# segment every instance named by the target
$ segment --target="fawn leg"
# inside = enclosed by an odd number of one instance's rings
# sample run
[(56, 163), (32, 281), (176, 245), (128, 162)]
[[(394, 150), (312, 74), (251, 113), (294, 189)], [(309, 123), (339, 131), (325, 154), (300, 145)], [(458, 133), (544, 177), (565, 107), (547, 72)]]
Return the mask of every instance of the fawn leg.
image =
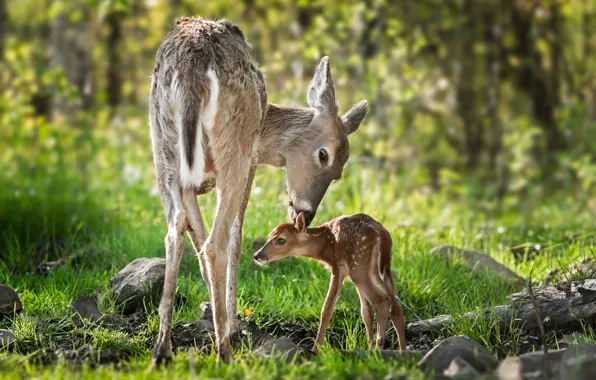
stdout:
[(332, 274), (331, 281), (321, 314), (320, 326), (317, 335), (315, 343), (312, 349), (312, 353), (318, 353), (318, 347), (323, 343), (326, 331), (331, 318), (340, 289), (344, 279), (344, 275), (334, 268)]
[(164, 286), (159, 308), (160, 322), (160, 326), (153, 353), (152, 366), (159, 366), (163, 361), (167, 362), (171, 361), (172, 352), (171, 347), (171, 338), (172, 318), (177, 279), (180, 261), (183, 253), (184, 237), (184, 232), (187, 228), (187, 219), (182, 200), (181, 188), (176, 184), (169, 189), (162, 191), (161, 196), (162, 202), (164, 206), (168, 224), (168, 232), (165, 238), (166, 256), (166, 264)]
[(227, 274), (227, 295), (226, 303), (228, 318), (232, 333), (238, 328), (238, 322), (236, 309), (237, 307), (237, 289), (238, 267), (241, 254), (242, 242), (242, 228), (245, 211), (247, 206), (256, 169), (256, 163), (253, 162), (250, 168), (248, 180), (238, 214), (234, 221), (230, 235), (230, 241), (228, 247), (229, 264)]
[(194, 248), (200, 267), (201, 274), (210, 295), (211, 288), (207, 271), (207, 265), (205, 256), (202, 252), (201, 249), (206, 240), (206, 234), (202, 215), (198, 203), (196, 193), (191, 190), (185, 190), (183, 193), (183, 200), (186, 211), (189, 224), (187, 231)]
[(373, 326), (374, 322), (373, 318), (373, 314), (369, 303), (362, 291), (357, 287), (356, 288), (360, 299), (361, 307), (361, 315), (363, 319), (365, 325), (367, 337), (367, 341), (369, 348), (372, 347), (373, 341), (374, 343)]
[(394, 283), (392, 278), (392, 274), (389, 270), (385, 275), (385, 280), (383, 281), (383, 285), (390, 299), (390, 315), (393, 326), (398, 336), (399, 345), (400, 351), (406, 350), (405, 323), (404, 315), (396, 299)]
[(389, 300), (385, 292), (376, 286), (372, 279), (368, 279), (357, 285), (361, 287), (367, 299), (372, 305), (377, 315), (377, 329), (376, 346), (380, 349), (384, 348), (385, 340), (385, 333), (386, 325), (389, 313)]

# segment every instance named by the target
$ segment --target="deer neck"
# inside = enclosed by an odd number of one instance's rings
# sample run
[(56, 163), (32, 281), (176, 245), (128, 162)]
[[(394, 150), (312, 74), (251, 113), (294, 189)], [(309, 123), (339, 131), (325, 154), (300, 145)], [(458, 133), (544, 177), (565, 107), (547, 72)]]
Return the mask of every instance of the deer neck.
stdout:
[(264, 125), (260, 134), (258, 150), (258, 163), (271, 165), (277, 167), (285, 167), (285, 156), (289, 147), (295, 144), (297, 140), (308, 138), (308, 127), (314, 116), (314, 110), (309, 108), (277, 105), (269, 103)]
[(333, 266), (334, 255), (333, 255), (335, 244), (335, 237), (328, 228), (324, 226), (312, 228), (307, 228), (307, 232), (310, 244), (309, 252), (306, 256), (326, 263)]

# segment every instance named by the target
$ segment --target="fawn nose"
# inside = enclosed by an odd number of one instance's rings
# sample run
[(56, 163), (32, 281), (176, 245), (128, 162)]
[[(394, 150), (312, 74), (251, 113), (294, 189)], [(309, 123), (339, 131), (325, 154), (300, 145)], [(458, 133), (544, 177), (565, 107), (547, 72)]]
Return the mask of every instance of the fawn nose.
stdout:
[(264, 256), (261, 250), (260, 250), (256, 252), (255, 251), (254, 258), (253, 256), (255, 262), (260, 263), (264, 260)]

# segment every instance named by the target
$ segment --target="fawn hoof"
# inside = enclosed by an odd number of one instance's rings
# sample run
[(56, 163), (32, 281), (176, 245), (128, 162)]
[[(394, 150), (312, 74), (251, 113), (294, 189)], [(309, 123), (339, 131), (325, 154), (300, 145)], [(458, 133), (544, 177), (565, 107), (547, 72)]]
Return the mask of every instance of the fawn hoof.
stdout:
[(225, 363), (229, 363), (231, 362), (232, 354), (231, 345), (229, 337), (227, 337), (222, 343), (218, 345), (217, 353), (218, 353), (217, 357), (217, 361), (218, 365), (222, 362)]

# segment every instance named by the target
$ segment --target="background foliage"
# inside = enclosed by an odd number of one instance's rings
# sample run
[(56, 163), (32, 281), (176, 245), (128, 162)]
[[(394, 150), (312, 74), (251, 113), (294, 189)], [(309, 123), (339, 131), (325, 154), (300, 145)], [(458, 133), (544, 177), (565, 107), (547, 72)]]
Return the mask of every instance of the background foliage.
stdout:
[[(241, 26), (253, 48), (253, 55), (266, 73), (271, 102), (304, 103), (306, 86), (320, 56), (329, 54), (342, 110), (364, 97), (370, 101), (372, 111), (359, 137), (352, 140), (354, 155), (365, 157), (370, 163), (403, 176), (403, 186), (410, 190), (421, 189), (490, 200), (490, 209), (542, 196), (568, 196), (595, 210), (594, 198), (596, 133), (596, 67), (595, 4), (588, 0), (499, 1), (495, 0), (356, 1), (336, 2), (317, 1), (255, 0), (206, 2), (185, 0), (0, 0), (0, 54), (2, 58), (0, 112), (2, 161), (12, 173), (42, 162), (60, 166), (83, 178), (83, 183), (138, 179), (128, 172), (104, 179), (102, 168), (129, 170), (133, 163), (144, 183), (151, 184), (150, 154), (147, 142), (146, 103), (155, 51), (176, 17), (190, 15), (229, 19)], [(120, 150), (103, 157), (101, 148), (109, 144)]]

